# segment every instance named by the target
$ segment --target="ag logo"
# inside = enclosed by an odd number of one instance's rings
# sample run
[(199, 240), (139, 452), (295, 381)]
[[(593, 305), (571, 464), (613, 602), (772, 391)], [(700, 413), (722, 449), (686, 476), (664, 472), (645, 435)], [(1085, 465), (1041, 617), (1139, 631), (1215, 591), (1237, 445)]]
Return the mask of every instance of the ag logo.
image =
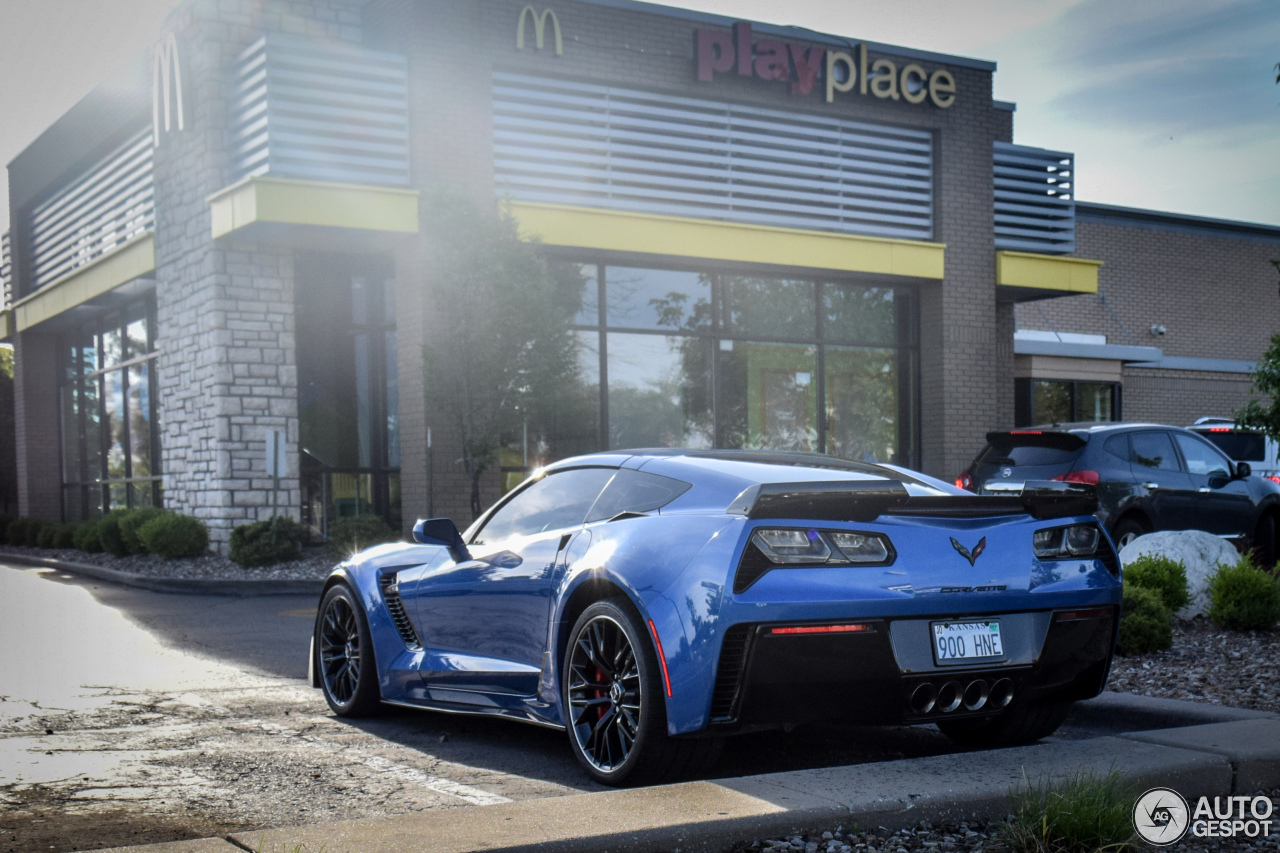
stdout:
[(1166, 788), (1153, 788), (1138, 798), (1133, 810), (1132, 819), (1135, 830), (1147, 842), (1156, 846), (1166, 846), (1177, 842), (1186, 834), (1191, 818), (1186, 800), (1174, 790)]

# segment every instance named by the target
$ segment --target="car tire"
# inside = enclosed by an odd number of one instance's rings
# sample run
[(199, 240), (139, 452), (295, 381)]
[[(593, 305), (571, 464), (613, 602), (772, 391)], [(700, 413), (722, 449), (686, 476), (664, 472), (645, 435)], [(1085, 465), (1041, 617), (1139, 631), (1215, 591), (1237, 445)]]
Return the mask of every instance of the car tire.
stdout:
[(984, 748), (991, 748), (1029, 744), (1048, 736), (1058, 729), (1067, 715), (1073, 703), (1049, 701), (1031, 702), (1021, 702), (1016, 699), (1008, 708), (996, 716), (984, 719), (963, 719), (937, 722), (938, 728), (953, 741), (962, 746)]
[(1132, 517), (1127, 517), (1120, 520), (1113, 529), (1112, 536), (1118, 551), (1122, 549), (1134, 539), (1150, 532), (1142, 522)]
[(375, 657), (366, 615), (356, 596), (346, 584), (339, 583), (331, 587), (323, 597), (318, 612), (314, 636), (314, 665), (318, 680), (326, 701), (333, 712), (340, 717), (365, 717), (375, 713), (382, 707)]
[(664, 684), (661, 668), (647, 629), (626, 601), (608, 598), (588, 606), (573, 626), (564, 655), (561, 692), (569, 742), (575, 757), (593, 779), (609, 786), (631, 786), (678, 780), (705, 770), (718, 757), (722, 740), (713, 738), (674, 738), (668, 735)]
[(1258, 565), (1269, 571), (1273, 569), (1277, 562), (1276, 543), (1276, 517), (1270, 512), (1266, 512), (1260, 518), (1253, 537), (1253, 548)]

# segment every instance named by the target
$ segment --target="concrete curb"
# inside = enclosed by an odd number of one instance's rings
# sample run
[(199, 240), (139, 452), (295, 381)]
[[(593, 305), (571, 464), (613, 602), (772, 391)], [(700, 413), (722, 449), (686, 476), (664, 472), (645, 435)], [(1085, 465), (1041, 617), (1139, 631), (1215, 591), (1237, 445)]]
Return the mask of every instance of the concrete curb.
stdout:
[(1149, 697), (1126, 693), (1105, 692), (1094, 698), (1076, 703), (1067, 718), (1066, 725), (1106, 730), (1109, 734), (1117, 730), (1117, 722), (1123, 723), (1126, 733), (1147, 729), (1159, 729), (1260, 719), (1280, 719), (1280, 715), (1271, 712), (1163, 698)]
[(4, 552), (0, 552), (0, 561), (53, 569), (136, 588), (159, 592), (178, 594), (234, 596), (238, 597), (272, 595), (319, 595), (324, 583), (324, 579), (240, 580), (165, 578), (128, 572), (100, 566)]
[(1221, 754), (1111, 737), (1085, 741), (1057, 742), (1010, 749), (688, 783), (643, 789), (585, 794), (464, 809), (443, 810), (387, 819), (372, 819), (230, 835), (229, 840), (249, 851), (301, 844), (330, 853), (386, 853), (393, 851), (544, 853), (645, 853), (679, 849), (684, 853), (721, 853), (738, 843), (842, 824), (897, 829), (920, 821), (1003, 817), (1010, 810), (1009, 793), (1024, 783), (1086, 769), (1104, 773), (1117, 766), (1136, 787), (1171, 786), (1189, 796), (1229, 794), (1232, 790), (1233, 767)]

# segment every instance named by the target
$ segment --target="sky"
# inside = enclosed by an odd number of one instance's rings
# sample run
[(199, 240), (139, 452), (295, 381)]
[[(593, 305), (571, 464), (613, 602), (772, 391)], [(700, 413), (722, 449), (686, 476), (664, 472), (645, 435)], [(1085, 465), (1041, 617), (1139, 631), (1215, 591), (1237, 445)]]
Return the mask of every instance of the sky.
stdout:
[[(684, 0), (676, 5), (742, 18), (804, 27), (843, 36), (995, 61), (994, 97), (1016, 103), (1014, 142), (1075, 153), (1077, 198), (1088, 201), (1280, 225), (1280, 94), (1275, 67), (1280, 60), (1280, 0), (786, 0)], [(0, 0), (0, 162), (8, 163), (44, 129), (104, 79), (138, 54), (178, 0)], [(0, 232), (8, 228), (8, 206), (1, 206)], [(0, 176), (0, 195), (7, 196), (7, 176)]]

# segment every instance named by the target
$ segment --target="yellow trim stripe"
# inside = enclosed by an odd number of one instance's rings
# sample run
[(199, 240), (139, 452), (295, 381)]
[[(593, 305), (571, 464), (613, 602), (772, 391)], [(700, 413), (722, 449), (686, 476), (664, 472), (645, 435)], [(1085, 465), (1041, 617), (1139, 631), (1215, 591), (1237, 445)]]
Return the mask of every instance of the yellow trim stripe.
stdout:
[(12, 306), (14, 331), (24, 331), (75, 307), (107, 293), (119, 286), (154, 271), (156, 266), (154, 233), (146, 233), (85, 265), (72, 271), (17, 302)]
[(1102, 261), (1010, 251), (998, 251), (996, 255), (997, 267), (996, 277), (998, 285), (1078, 293), (1098, 293), (1098, 268), (1102, 265)]
[(526, 236), (556, 246), (819, 269), (943, 279), (945, 244), (824, 232), (528, 202), (512, 201), (506, 203)]
[(207, 199), (211, 206), (213, 238), (217, 239), (256, 223), (324, 226), (349, 229), (404, 233), (418, 233), (418, 191), (404, 189), (262, 177), (250, 177), (219, 191)]

